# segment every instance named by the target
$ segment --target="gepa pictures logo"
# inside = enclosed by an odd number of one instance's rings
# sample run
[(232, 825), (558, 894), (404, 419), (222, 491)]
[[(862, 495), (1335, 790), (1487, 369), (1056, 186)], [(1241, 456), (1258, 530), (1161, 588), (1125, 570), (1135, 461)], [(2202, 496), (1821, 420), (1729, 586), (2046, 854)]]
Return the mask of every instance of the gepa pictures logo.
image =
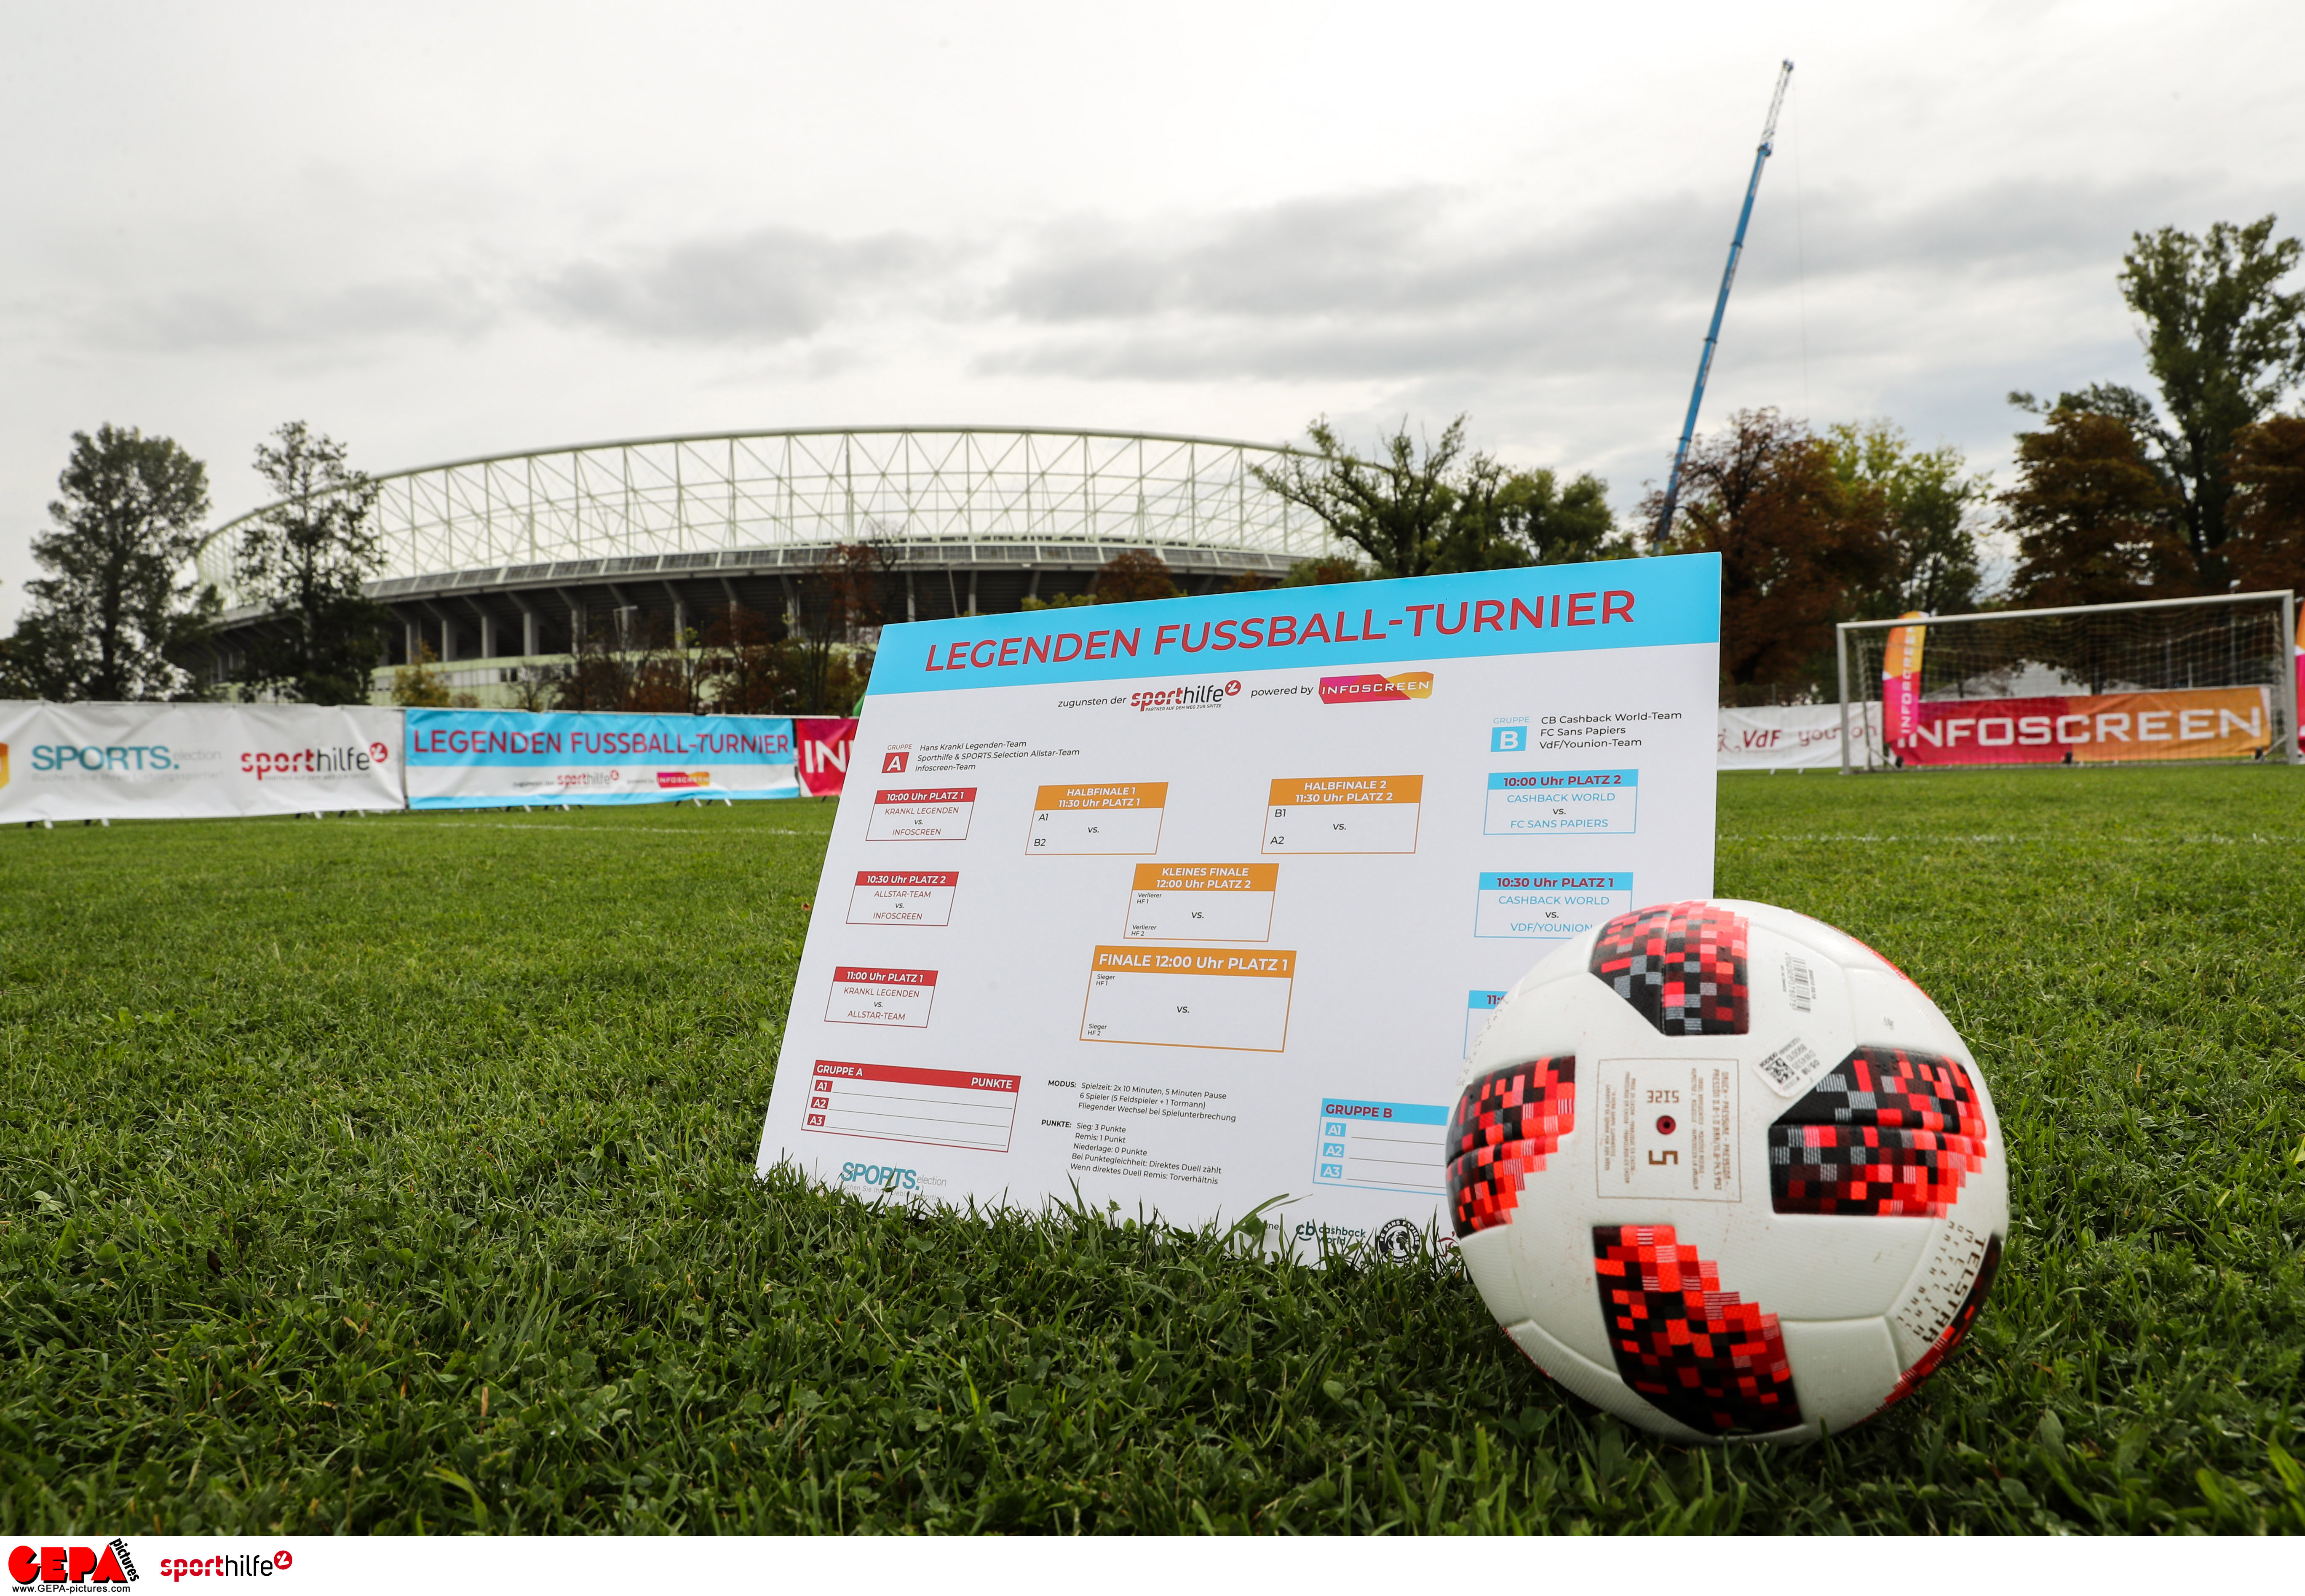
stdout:
[(36, 1546), (21, 1543), (13, 1548), (7, 1563), (12, 1582), (17, 1590), (37, 1589), (84, 1590), (103, 1587), (124, 1587), (140, 1578), (124, 1541), (117, 1539), (100, 1546), (72, 1543)]
[(878, 1188), (884, 1192), (918, 1190), (918, 1171), (913, 1168), (864, 1164), (852, 1161), (844, 1164), (839, 1177), (841, 1184), (859, 1184)]

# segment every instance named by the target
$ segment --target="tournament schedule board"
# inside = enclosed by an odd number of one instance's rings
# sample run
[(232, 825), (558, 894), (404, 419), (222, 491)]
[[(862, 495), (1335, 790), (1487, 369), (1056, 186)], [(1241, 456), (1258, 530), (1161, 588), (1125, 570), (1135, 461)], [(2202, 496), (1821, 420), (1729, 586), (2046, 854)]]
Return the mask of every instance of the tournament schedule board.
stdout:
[(1442, 1144), (1462, 1058), (1515, 981), (1561, 942), (1633, 906), (1712, 894), (1719, 581), (1717, 558), (1698, 555), (897, 624), (883, 633), (813, 908), (759, 1156), (856, 1192), (1026, 1206), (1080, 1196), (1190, 1226), (1266, 1204), (1288, 1239), (1348, 1244), (1447, 1224)]

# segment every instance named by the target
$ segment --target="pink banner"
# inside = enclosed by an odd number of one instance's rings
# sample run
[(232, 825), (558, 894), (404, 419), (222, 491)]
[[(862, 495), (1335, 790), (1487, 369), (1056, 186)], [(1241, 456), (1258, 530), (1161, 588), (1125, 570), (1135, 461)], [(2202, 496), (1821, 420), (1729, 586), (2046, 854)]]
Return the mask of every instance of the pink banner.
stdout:
[(2253, 687), (2047, 697), (1922, 702), (1909, 736), (1890, 741), (1891, 751), (1906, 763), (1923, 765), (2135, 761), (2191, 758), (2250, 758), (2263, 752), (2271, 744), (2271, 704), (2267, 689)]
[(838, 795), (842, 791), (857, 721), (850, 717), (795, 717), (794, 723), (799, 777), (804, 793), (809, 795)]

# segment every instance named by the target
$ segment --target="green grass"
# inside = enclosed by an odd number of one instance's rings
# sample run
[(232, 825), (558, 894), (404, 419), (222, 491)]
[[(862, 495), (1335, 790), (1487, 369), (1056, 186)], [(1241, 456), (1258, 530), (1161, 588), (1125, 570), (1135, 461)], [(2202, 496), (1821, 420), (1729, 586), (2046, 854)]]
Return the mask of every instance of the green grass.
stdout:
[(1505, 1344), (1466, 1282), (1421, 1267), (1301, 1268), (1254, 1257), (1240, 1237), (1152, 1231), (1109, 1215), (958, 1217), (872, 1207), (751, 1173), (828, 806), (71, 828), (0, 836), (0, 1521), (38, 1532), (602, 1531), (2305, 1530), (2305, 771), (2225, 768), (1724, 780), (1719, 889), (1816, 913), (1892, 955), (1939, 999), (1985, 1062), (2010, 1142), (2015, 1235), (1978, 1332), (1919, 1396), (1881, 1422), (1804, 1448), (1678, 1448), (1626, 1430), (1561, 1395)]

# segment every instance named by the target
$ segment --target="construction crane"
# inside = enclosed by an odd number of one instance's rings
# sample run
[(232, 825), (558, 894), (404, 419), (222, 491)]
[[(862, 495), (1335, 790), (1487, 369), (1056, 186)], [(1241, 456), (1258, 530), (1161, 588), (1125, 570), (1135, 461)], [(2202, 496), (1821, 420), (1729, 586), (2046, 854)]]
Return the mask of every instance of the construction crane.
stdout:
[(1666, 489), (1663, 510), (1653, 533), (1654, 543), (1661, 548), (1668, 538), (1676, 511), (1681, 475), (1693, 434), (1765, 163), (1771, 155), (1778, 119), (1794, 64), (1788, 58), (1782, 62), (1755, 159), (1707, 334), (1705, 340), (1691, 398)]

